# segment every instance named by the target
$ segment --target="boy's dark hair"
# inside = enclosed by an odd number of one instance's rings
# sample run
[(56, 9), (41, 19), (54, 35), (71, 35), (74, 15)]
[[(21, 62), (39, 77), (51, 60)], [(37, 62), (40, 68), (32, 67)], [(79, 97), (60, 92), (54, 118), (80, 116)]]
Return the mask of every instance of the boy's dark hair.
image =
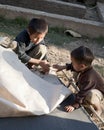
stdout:
[(90, 49), (84, 46), (81, 46), (75, 49), (71, 52), (71, 57), (73, 58), (79, 63), (85, 64), (87, 66), (91, 65), (92, 61), (94, 60), (94, 56)]
[(48, 25), (44, 19), (33, 18), (33, 20), (32, 18), (28, 25), (28, 30), (30, 34), (30, 35), (36, 33), (43, 33), (48, 31)]

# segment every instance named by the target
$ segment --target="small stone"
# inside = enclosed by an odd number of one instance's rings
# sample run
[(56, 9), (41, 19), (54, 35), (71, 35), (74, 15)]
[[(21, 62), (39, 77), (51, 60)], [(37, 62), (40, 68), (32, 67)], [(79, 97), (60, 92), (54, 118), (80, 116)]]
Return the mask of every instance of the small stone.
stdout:
[(64, 33), (67, 35), (68, 35), (79, 38), (82, 37), (80, 34), (74, 31), (70, 30), (66, 30)]

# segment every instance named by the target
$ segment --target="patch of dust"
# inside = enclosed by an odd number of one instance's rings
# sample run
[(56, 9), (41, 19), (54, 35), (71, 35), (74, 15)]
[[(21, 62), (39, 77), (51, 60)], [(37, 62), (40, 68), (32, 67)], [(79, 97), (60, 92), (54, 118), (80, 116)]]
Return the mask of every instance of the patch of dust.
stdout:
[(71, 62), (70, 57), (70, 52), (74, 49), (80, 46), (84, 46), (83, 45), (90, 48), (92, 52), (93, 52), (95, 56), (95, 61), (94, 59), (93, 64), (97, 64), (99, 66), (104, 66), (104, 49), (103, 45), (101, 45), (97, 43), (96, 42), (91, 40), (90, 42), (90, 40), (82, 39), (78, 39), (77, 41), (73, 41), (69, 43), (64, 44), (62, 47), (57, 46), (50, 44), (48, 47), (48, 56), (47, 54), (50, 63), (53, 64), (57, 63), (58, 64), (63, 64), (67, 62), (71, 63), (69, 62)]

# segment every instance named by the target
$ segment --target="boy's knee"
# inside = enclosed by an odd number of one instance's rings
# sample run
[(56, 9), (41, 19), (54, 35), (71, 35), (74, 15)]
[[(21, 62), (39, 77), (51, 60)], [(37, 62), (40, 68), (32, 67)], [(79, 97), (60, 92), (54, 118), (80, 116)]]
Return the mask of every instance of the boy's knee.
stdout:
[(96, 102), (96, 104), (101, 102), (103, 99), (103, 95), (100, 91), (96, 89), (91, 89), (93, 90), (90, 90), (85, 99), (85, 100), (91, 104), (95, 104)]
[(38, 55), (39, 54), (40, 55), (40, 59), (43, 59), (46, 55), (47, 53), (47, 49), (45, 45), (39, 45)]
[(47, 53), (47, 49), (45, 45), (39, 45), (39, 52), (42, 54), (46, 54)]
[(85, 99), (85, 102), (87, 102), (87, 106), (89, 107), (91, 105), (97, 113), (99, 116), (102, 112), (102, 104), (101, 106), (103, 98), (103, 94), (98, 90), (97, 89), (93, 89), (91, 90), (90, 90)]

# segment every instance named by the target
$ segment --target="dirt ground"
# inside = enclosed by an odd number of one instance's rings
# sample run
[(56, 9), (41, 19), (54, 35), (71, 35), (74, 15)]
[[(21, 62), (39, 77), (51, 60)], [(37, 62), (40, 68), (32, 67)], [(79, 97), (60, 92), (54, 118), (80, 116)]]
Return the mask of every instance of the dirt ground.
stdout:
[[(52, 63), (59, 63), (64, 64), (62, 63), (70, 62), (70, 52), (74, 49), (78, 47), (83, 45), (89, 47), (91, 49), (95, 56), (95, 60), (94, 60), (93, 64), (96, 65), (103, 67), (104, 67), (104, 44), (99, 44), (95, 41), (92, 40), (79, 38), (78, 40), (73, 41), (69, 43), (63, 43), (63, 47), (62, 45), (61, 47), (50, 44), (48, 44), (48, 55), (47, 55), (50, 62), (50, 63), (54, 64)], [(104, 77), (104, 74), (103, 75)]]
[[(70, 60), (70, 52), (74, 49), (82, 45), (89, 47), (93, 52), (95, 56), (95, 59), (93, 63), (93, 66), (99, 66), (97, 67), (101, 68), (102, 75), (104, 78), (104, 44), (99, 44), (95, 41), (87, 39), (81, 39), (83, 38), (79, 39), (78, 39), (69, 43), (64, 43), (62, 47), (61, 45), (61, 47), (50, 44), (48, 44), (48, 56), (47, 54), (48, 59), (51, 64), (51, 65), (56, 64), (63, 64), (72, 62)], [(91, 118), (94, 122), (99, 128), (99, 130), (104, 130), (104, 124), (95, 116), (97, 115), (93, 115), (93, 117), (90, 116)], [(67, 79), (63, 80), (65, 84), (67, 84), (67, 80), (65, 80)], [(102, 115), (102, 119), (104, 120), (104, 112)], [(72, 75), (69, 71), (69, 75), (72, 76)], [(64, 76), (63, 77), (64, 79)]]

